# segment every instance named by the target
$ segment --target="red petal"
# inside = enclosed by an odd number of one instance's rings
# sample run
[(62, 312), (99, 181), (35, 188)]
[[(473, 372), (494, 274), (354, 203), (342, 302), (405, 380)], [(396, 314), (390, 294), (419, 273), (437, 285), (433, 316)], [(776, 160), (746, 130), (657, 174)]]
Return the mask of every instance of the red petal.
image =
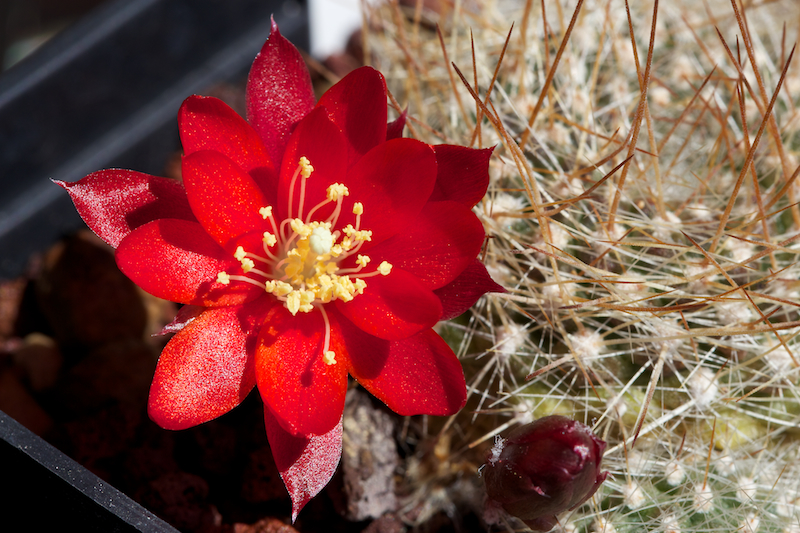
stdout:
[(349, 160), (353, 162), (386, 139), (387, 127), (387, 93), (385, 80), (378, 71), (370, 67), (362, 67), (351, 72), (327, 91), (316, 105), (325, 107), (330, 115), (331, 119), (344, 133), (349, 143)]
[(258, 339), (256, 355), (256, 372), (258, 388), (262, 398), (283, 428), (293, 435), (321, 435), (330, 431), (341, 418), (347, 385), (346, 354), (341, 343), (341, 337), (337, 323), (331, 323), (330, 350), (334, 350), (338, 362), (329, 366), (323, 360), (323, 345), (325, 326), (322, 315), (318, 310), (293, 316), (282, 304), (274, 307), (267, 316)]
[(262, 289), (247, 283), (233, 282), (227, 286), (216, 282), (217, 274), (223, 270), (232, 275), (241, 273), (238, 263), (205, 233), (199, 223), (173, 219), (161, 219), (149, 223), (135, 230), (121, 242), (116, 252), (116, 261), (122, 271), (144, 290), (156, 296), (176, 302), (211, 307), (237, 305), (262, 293)]
[(303, 437), (294, 436), (284, 430), (265, 405), (265, 422), (267, 435), (274, 460), (292, 500), (292, 522), (294, 523), (299, 513), (306, 503), (323, 489), (334, 475), (342, 454), (342, 419), (326, 434)]
[(295, 47), (279, 33), (277, 24), (273, 20), (270, 36), (255, 59), (251, 68), (246, 88), (247, 104), (247, 119), (259, 134), (266, 147), (272, 161), (277, 163), (281, 161), (285, 144), (294, 125), (314, 108), (315, 98), (309, 74), (301, 55)]
[(248, 123), (226, 104), (217, 98), (194, 95), (186, 99), (180, 109), (178, 115), (179, 130), (185, 155), (204, 150), (210, 150), (222, 153), (255, 178), (261, 188), (274, 196), (277, 178), (275, 166), (268, 155), (259, 135)]
[(367, 333), (383, 339), (403, 339), (433, 326), (440, 319), (442, 307), (438, 297), (413, 275), (398, 268), (393, 268), (388, 276), (376, 276), (365, 279), (367, 286), (362, 294), (355, 296), (352, 301), (345, 303), (340, 300), (335, 301), (337, 308), (356, 325)]
[(88, 226), (102, 239), (114, 248), (134, 229), (153, 220), (164, 218), (195, 220), (182, 185), (176, 181), (127, 170), (109, 169), (92, 173), (77, 182), (71, 183), (53, 180), (69, 193), (79, 213)]
[(489, 275), (485, 267), (479, 260), (475, 259), (470, 264), (454, 281), (447, 285), (434, 291), (441, 301), (443, 308), (442, 320), (454, 318), (462, 314), (467, 310), (484, 294), (491, 292), (506, 292), (504, 288), (493, 281)]
[(387, 124), (386, 135), (386, 140), (391, 140), (397, 138), (402, 138), (404, 128), (406, 123), (407, 115), (407, 111), (404, 109), (397, 119)]
[(432, 329), (426, 329), (406, 339), (387, 341), (368, 335), (342, 321), (342, 327), (349, 356), (350, 366), (349, 371), (358, 382), (398, 414), (405, 416), (424, 414), (447, 416), (453, 414), (463, 407), (466, 401), (466, 386), (461, 365), (450, 347)]
[(188, 198), (193, 210), (204, 229), (215, 241), (232, 253), (229, 243), (234, 238), (253, 231), (264, 231), (271, 228), (259, 213), (260, 208), (271, 205), (254, 180), (237, 165), (219, 152), (201, 151), (184, 157), (182, 161), (182, 172)]
[(429, 288), (433, 289), (441, 287), (452, 281), (475, 259), (481, 248), (484, 238), (483, 226), (476, 216), (464, 205), (454, 202), (429, 202), (417, 218), (411, 228), (369, 249), (369, 255), (376, 264), (382, 260), (386, 260), (394, 266), (412, 273)]
[(450, 200), (459, 202), (471, 208), (481, 200), (487, 191), (489, 183), (488, 164), (494, 148), (482, 149), (475, 149), (453, 145), (437, 145), (433, 147), (436, 154), (438, 169), (436, 186), (430, 200)]
[(430, 196), (436, 179), (436, 163), (434, 154), (429, 146), (417, 140), (404, 138), (385, 142), (367, 153), (350, 171), (345, 182), (349, 189), (349, 195), (344, 200), (342, 212), (346, 215), (340, 218), (339, 227), (352, 221), (352, 207), (354, 202), (362, 202), (364, 211), (360, 228), (373, 231), (372, 242), (376, 243), (401, 232), (412, 225)]
[[(304, 215), (325, 199), (327, 189), (331, 184), (343, 182), (347, 166), (347, 143), (342, 133), (330, 120), (324, 108), (316, 108), (297, 125), (287, 145), (281, 169), (278, 197), (278, 209), (281, 219), (288, 216), (287, 210), (290, 187), (293, 175), (297, 171), (300, 157), (306, 157), (314, 168), (310, 178), (297, 177), (293, 194), (292, 217), (298, 217), (301, 185), (305, 180)], [(333, 211), (333, 204), (315, 213), (314, 220), (325, 220)]]
[[(172, 338), (160, 356), (151, 387), (148, 408), (151, 419), (165, 429), (175, 430), (188, 428), (211, 420), (231, 410), (243, 401), (255, 384), (253, 357), (248, 356), (248, 345), (254, 342), (258, 329), (255, 325), (260, 315), (255, 310), (264, 311), (262, 307), (247, 306), (207, 309)], [(266, 302), (271, 299), (261, 298)]]

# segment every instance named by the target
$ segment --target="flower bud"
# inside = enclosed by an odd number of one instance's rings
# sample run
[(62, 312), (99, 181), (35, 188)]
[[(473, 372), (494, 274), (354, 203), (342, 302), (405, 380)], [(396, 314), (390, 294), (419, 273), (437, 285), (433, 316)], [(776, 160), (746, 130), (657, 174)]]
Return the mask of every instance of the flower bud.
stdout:
[(485, 480), (489, 508), (501, 507), (508, 513), (519, 518), (533, 530), (547, 531), (557, 524), (556, 515), (566, 510), (573, 510), (591, 497), (606, 478), (607, 473), (599, 470), (606, 443), (595, 436), (587, 426), (563, 416), (554, 415), (545, 417), (515, 429), (506, 439), (499, 438), (489, 454), (483, 473)]

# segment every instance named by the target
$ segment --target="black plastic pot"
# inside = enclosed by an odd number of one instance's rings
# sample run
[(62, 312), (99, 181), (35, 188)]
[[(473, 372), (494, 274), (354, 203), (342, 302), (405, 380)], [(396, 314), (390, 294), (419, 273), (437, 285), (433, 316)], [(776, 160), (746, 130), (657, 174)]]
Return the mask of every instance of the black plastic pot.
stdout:
[(63, 190), (49, 182), (51, 178), (72, 182), (100, 168), (123, 167), (155, 174), (161, 173), (169, 155), (179, 148), (175, 117), (183, 99), (218, 82), (244, 77), (254, 57), (269, 34), (270, 16), (274, 14), (283, 34), (301, 48), (308, 48), (306, 5), (293, 0), (113, 0), (105, 4), (0, 76), (0, 280), (21, 274), (32, 252), (42, 250), (62, 235), (83, 225)]

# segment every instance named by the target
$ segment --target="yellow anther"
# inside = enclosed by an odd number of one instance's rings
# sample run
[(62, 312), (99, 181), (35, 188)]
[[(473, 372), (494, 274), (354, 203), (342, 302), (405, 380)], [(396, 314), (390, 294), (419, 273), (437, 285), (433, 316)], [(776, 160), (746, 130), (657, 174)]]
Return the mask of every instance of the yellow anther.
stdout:
[(371, 241), (372, 231), (368, 230), (357, 230), (350, 224), (349, 224), (341, 230), (341, 231), (354, 241)]
[(276, 289), (275, 294), (279, 296), (283, 296), (289, 294), (294, 288), (288, 283), (281, 281), (276, 281)]
[(277, 242), (277, 240), (276, 236), (268, 232), (264, 232), (262, 240), (264, 244), (265, 244), (269, 247), (270, 247), (274, 246)]
[(230, 282), (230, 277), (226, 272), (222, 271), (223, 272), (219, 272), (216, 281), (224, 285), (228, 285)]
[[(362, 202), (355, 202), (351, 210), (356, 217), (354, 223), (334, 231), (333, 225), (341, 213), (342, 199), (350, 193), (346, 185), (334, 182), (327, 188), (327, 199), (338, 203), (331, 221), (311, 220), (314, 212), (327, 202), (321, 203), (310, 211), (306, 218), (289, 218), (279, 224), (282, 232), (287, 224), (293, 233), (284, 238), (277, 232), (264, 231), (261, 236), (268, 258), (262, 258), (245, 252), (244, 247), (238, 247), (235, 254), (245, 272), (252, 270), (251, 276), (257, 274), (267, 279), (261, 282), (266, 292), (278, 298), (292, 315), (302, 312), (311, 312), (315, 307), (338, 299), (346, 303), (364, 292), (368, 283), (353, 273), (373, 263), (368, 255), (358, 255), (355, 263), (359, 268), (340, 271), (339, 260), (357, 252), (364, 241), (371, 240), (372, 231), (358, 229), (364, 209)], [(301, 157), (293, 180), (302, 175), (307, 179), (314, 170), (307, 158)], [(328, 341), (321, 352), (326, 364), (336, 364), (335, 353), (327, 349)], [(378, 272), (372, 272), (365, 277), (380, 273), (387, 276), (393, 266), (385, 261), (377, 268)], [(271, 206), (260, 208), (259, 212), (265, 219), (275, 217)], [(269, 268), (264, 272), (255, 268), (254, 260), (266, 262)], [(281, 241), (280, 249), (267, 250), (277, 245)], [(249, 278), (235, 278), (254, 282)], [(303, 212), (301, 199), (299, 213)], [(304, 184), (300, 195), (305, 194)], [(227, 277), (220, 274), (220, 280)]]
[(300, 171), (302, 176), (307, 179), (311, 175), (315, 168), (311, 165), (309, 160), (305, 156), (301, 156), (299, 160)]
[(326, 365), (333, 365), (337, 363), (334, 352), (329, 350), (330, 351), (326, 351), (323, 357), (323, 360)]
[(356, 291), (356, 288), (352, 281), (347, 277), (338, 277), (334, 280), (333, 293), (335, 297), (345, 302), (351, 301)]
[(304, 312), (310, 312), (313, 308), (313, 303), (316, 296), (314, 292), (310, 290), (301, 291), (301, 303), (300, 310)]
[(291, 261), (284, 267), (284, 271), (289, 278), (293, 280), (298, 279), (298, 283), (303, 281), (303, 277), (301, 273), (303, 268), (303, 263), (300, 261)]
[(322, 274), (318, 276), (319, 286), (315, 294), (323, 303), (327, 303), (331, 301), (333, 294), (333, 284), (331, 276), (326, 274)]
[(365, 289), (367, 285), (366, 283), (363, 279), (357, 278), (354, 283), (356, 290), (357, 294), (363, 294), (364, 287)]
[(238, 246), (234, 254), (234, 256), (238, 261), (242, 261), (246, 256), (246, 253), (242, 246)]
[(279, 297), (284, 296), (292, 291), (293, 287), (289, 284), (282, 281), (276, 280), (269, 280), (264, 284), (266, 292), (274, 294)]
[(291, 291), (287, 296), (286, 302), (286, 306), (293, 316), (296, 315), (299, 310), (300, 304), (300, 293), (297, 291)]
[(349, 195), (349, 191), (347, 187), (343, 184), (338, 183), (334, 183), (328, 187), (327, 192), (327, 198), (331, 201), (337, 201), (340, 197)]
[(311, 226), (307, 225), (299, 218), (291, 219), (290, 225), (291, 229), (296, 233), (302, 237), (307, 237), (311, 234), (312, 230)]
[(253, 269), (255, 265), (253, 260), (252, 260), (248, 258), (245, 258), (241, 259), (241, 267), (244, 273), (246, 273)]
[(314, 301), (315, 296), (312, 291), (304, 290), (293, 290), (286, 296), (286, 308), (295, 316), (299, 311), (306, 312), (310, 312), (313, 308), (312, 302)]
[(379, 266), (377, 269), (380, 274), (384, 276), (386, 276), (391, 272), (392, 266), (391, 264), (386, 261), (383, 261)]

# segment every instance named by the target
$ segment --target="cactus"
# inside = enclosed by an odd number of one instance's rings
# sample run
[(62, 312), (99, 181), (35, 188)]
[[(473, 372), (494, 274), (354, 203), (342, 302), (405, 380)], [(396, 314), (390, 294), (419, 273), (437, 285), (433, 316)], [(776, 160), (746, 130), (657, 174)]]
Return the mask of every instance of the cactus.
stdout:
[[(611, 474), (594, 496), (576, 510), (559, 515), (559, 529), (578, 532), (703, 531), (800, 531), (799, 397), (800, 187), (796, 181), (800, 148), (800, 65), (791, 60), (800, 27), (800, 5), (792, 0), (771, 2), (707, 1), (638, 2), (558, 0), (515, 2), (476, 0), (470, 2), (385, 4), (367, 8), (364, 48), (368, 58), (386, 74), (397, 112), (409, 109), (408, 135), (433, 143), (452, 142), (479, 147), (495, 146), (490, 192), (476, 208), (488, 231), (483, 259), (492, 276), (510, 292), (486, 296), (470, 313), (438, 327), (464, 363), (470, 397), (466, 408), (451, 420), (413, 419), (404, 432), (410, 449), (403, 480), (406, 523), (417, 524), (438, 511), (456, 517), (470, 510), (481, 516), (483, 489), (476, 473), (496, 435), (506, 435), (516, 426), (550, 414), (566, 415), (587, 425), (607, 444), (602, 466)], [(519, 530), (524, 525), (510, 517), (494, 526), (495, 530)]]

